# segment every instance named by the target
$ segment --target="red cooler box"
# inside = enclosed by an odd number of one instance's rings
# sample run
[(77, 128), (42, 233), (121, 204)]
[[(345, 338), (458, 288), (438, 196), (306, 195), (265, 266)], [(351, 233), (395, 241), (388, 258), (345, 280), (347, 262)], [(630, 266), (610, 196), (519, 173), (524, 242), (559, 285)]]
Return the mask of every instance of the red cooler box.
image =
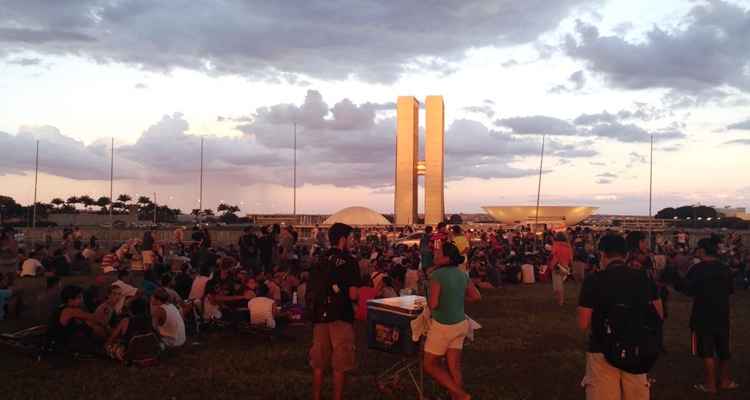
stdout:
[(368, 330), (368, 348), (399, 354), (410, 355), (417, 353), (419, 349), (418, 342), (412, 341), (411, 321), (418, 317), (426, 305), (426, 298), (412, 295), (391, 298), (370, 300), (367, 302), (368, 310), (367, 314)]

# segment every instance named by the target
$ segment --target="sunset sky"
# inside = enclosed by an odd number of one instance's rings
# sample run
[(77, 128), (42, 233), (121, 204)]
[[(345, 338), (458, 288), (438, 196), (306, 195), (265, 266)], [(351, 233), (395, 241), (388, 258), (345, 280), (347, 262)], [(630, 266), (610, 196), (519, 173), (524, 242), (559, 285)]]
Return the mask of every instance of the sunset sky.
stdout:
[(692, 204), (750, 206), (750, 1), (623, 0), (369, 1), (271, 1), (0, 0), (0, 192), (28, 205), (33, 199), (35, 138), (40, 141), (39, 201), (84, 194), (109, 196), (110, 137), (115, 141), (115, 194), (146, 195), (188, 212), (198, 204), (200, 136), (205, 140), (204, 208), (215, 208), (220, 201), (240, 205), (244, 213), (291, 212), (293, 123), (298, 125), (298, 213), (328, 213), (356, 204), (392, 213), (396, 98), (401, 95), (443, 95), (446, 103), (446, 212), (480, 212), (483, 205), (535, 203), (542, 133), (547, 135), (542, 190), (542, 204), (599, 206), (599, 213), (648, 214), (649, 140), (654, 137), (654, 208)]

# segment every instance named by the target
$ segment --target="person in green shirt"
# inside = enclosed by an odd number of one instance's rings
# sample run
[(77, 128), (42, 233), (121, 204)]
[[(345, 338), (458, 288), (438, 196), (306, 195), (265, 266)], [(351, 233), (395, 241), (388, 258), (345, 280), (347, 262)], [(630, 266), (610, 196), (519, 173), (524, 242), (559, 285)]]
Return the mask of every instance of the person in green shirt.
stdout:
[[(464, 305), (467, 300), (473, 302), (481, 300), (481, 296), (477, 289), (465, 273), (457, 267), (465, 260), (454, 243), (448, 242), (435, 252), (434, 262), (437, 269), (433, 271), (430, 277), (428, 304), (432, 312), (432, 320), (425, 344), (424, 351), (424, 371), (450, 392), (453, 399), (465, 400), (472, 398), (463, 388), (463, 381), (461, 369), (461, 354), (464, 340), (469, 329), (468, 324), (464, 311)], [(441, 361), (442, 357), (446, 358), (447, 370)]]

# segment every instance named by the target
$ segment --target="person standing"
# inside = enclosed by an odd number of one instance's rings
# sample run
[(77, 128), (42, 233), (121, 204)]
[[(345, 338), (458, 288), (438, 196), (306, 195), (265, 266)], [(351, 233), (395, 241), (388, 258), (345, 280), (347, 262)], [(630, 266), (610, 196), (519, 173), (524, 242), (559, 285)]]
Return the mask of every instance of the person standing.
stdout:
[(247, 271), (253, 271), (254, 275), (258, 275), (261, 271), (258, 267), (256, 257), (257, 259), (257, 238), (250, 227), (246, 227), (243, 234), (240, 238), (238, 242), (240, 263), (243, 268)]
[(423, 271), (425, 271), (432, 267), (433, 261), (433, 252), (430, 243), (433, 229), (432, 226), (426, 226), (424, 234), (420, 240), (420, 250), (421, 266)]
[(310, 307), (310, 314), (313, 324), (313, 342), (309, 353), (311, 366), (313, 370), (313, 400), (320, 400), (325, 370), (330, 367), (333, 371), (333, 400), (342, 400), (346, 378), (346, 373), (354, 369), (356, 362), (355, 336), (353, 324), (354, 320), (354, 305), (358, 298), (358, 289), (361, 285), (361, 276), (357, 262), (350, 254), (352, 227), (346, 224), (336, 223), (329, 230), (329, 240), (332, 247), (321, 262), (311, 270), (310, 281), (307, 292), (306, 304)]
[[(467, 275), (457, 267), (465, 260), (453, 243), (444, 243), (442, 250), (437, 253), (435, 259), (436, 270), (431, 274), (428, 301), (428, 305), (432, 312), (432, 318), (424, 347), (424, 370), (429, 375), (439, 384), (450, 392), (453, 399), (470, 399), (469, 394), (463, 388), (463, 378), (461, 370), (461, 357), (464, 340), (470, 327), (463, 308), (466, 301), (479, 301), (482, 297)], [(441, 361), (445, 357), (447, 369)]]
[(151, 231), (145, 231), (143, 237), (141, 245), (141, 251), (143, 263), (144, 270), (147, 271), (151, 269), (155, 262), (155, 254), (154, 249), (155, 241)]
[[(615, 234), (608, 234), (600, 239), (598, 248), (601, 253), (600, 270), (589, 275), (584, 281), (580, 293), (578, 311), (578, 326), (584, 332), (590, 332), (586, 352), (586, 372), (581, 385), (585, 386), (586, 400), (618, 399), (627, 400), (645, 400), (650, 398), (649, 382), (645, 372), (628, 372), (611, 364), (611, 326), (619, 326), (615, 320), (624, 308), (632, 310), (640, 310), (651, 315), (658, 314), (654, 318), (661, 317), (661, 303), (645, 273), (628, 267), (626, 263), (627, 247), (625, 239)], [(634, 341), (636, 337), (624, 337), (624, 341)], [(641, 332), (626, 331), (624, 332), (640, 334)]]
[(454, 225), (451, 229), (452, 236), (452, 240), (456, 247), (458, 248), (460, 255), (464, 257), (464, 261), (459, 265), (459, 269), (463, 272), (468, 273), (467, 266), (469, 262), (468, 257), (469, 252), (471, 248), (469, 240), (465, 236), (463, 231), (459, 225)]
[(548, 266), (551, 273), (554, 294), (557, 301), (561, 307), (564, 303), (564, 282), (571, 273), (572, 269), (573, 255), (572, 249), (564, 233), (559, 232), (555, 235), (551, 253), (552, 253)]
[(692, 346), (693, 354), (701, 358), (704, 364), (704, 383), (693, 385), (700, 392), (716, 393), (718, 389), (726, 390), (738, 388), (738, 384), (730, 378), (729, 361), (731, 356), (730, 345), (730, 296), (734, 291), (730, 272), (727, 266), (719, 262), (718, 241), (714, 238), (703, 238), (697, 244), (696, 255), (701, 261), (691, 268), (684, 279), (678, 279), (674, 288), (694, 298), (693, 303), (690, 324), (692, 332)]

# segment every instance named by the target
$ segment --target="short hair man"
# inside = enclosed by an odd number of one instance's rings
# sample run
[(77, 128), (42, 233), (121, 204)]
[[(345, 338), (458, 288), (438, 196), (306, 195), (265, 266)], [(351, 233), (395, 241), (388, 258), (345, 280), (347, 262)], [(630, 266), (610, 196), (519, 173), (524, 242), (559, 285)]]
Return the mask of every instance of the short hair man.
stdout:
[(355, 335), (353, 326), (354, 316), (353, 302), (357, 300), (361, 277), (358, 264), (350, 253), (352, 227), (337, 222), (329, 230), (329, 237), (331, 248), (321, 263), (311, 271), (310, 283), (307, 295), (313, 323), (313, 343), (310, 352), (310, 362), (313, 369), (313, 400), (320, 400), (325, 369), (331, 367), (333, 371), (333, 400), (342, 400), (347, 372), (355, 368)]
[(587, 400), (613, 399), (632, 400), (645, 400), (650, 396), (647, 374), (632, 374), (612, 366), (605, 358), (605, 320), (610, 311), (616, 304), (625, 303), (647, 307), (650, 302), (661, 317), (661, 304), (652, 283), (643, 271), (630, 268), (626, 265), (627, 247), (625, 239), (615, 234), (608, 234), (600, 239), (599, 248), (601, 255), (600, 265), (601, 270), (587, 277), (582, 286), (579, 300), (578, 315), (578, 324), (580, 329), (585, 332), (590, 330), (586, 359), (586, 374), (583, 382), (585, 386)]
[[(704, 367), (704, 383), (695, 385), (696, 389), (703, 392), (716, 393), (718, 389), (734, 389), (739, 386), (731, 379), (729, 370), (730, 350), (729, 336), (730, 328), (730, 296), (733, 292), (733, 284), (729, 268), (719, 261), (718, 242), (717, 238), (704, 238), (698, 242), (695, 255), (701, 261), (691, 268), (684, 279), (679, 279), (675, 284), (676, 289), (694, 298), (690, 322), (692, 333), (693, 354), (703, 359)], [(719, 373), (717, 378), (717, 363)]]

